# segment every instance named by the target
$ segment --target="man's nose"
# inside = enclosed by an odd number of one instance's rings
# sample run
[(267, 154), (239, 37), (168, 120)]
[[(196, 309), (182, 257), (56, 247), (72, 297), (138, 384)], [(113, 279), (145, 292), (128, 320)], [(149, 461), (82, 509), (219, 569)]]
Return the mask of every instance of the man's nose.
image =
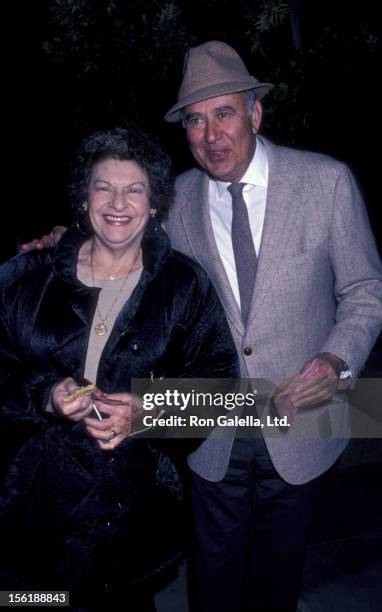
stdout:
[(208, 119), (206, 123), (205, 132), (205, 137), (206, 141), (210, 143), (214, 142), (219, 139), (221, 132), (220, 133), (220, 128), (216, 120), (214, 119)]

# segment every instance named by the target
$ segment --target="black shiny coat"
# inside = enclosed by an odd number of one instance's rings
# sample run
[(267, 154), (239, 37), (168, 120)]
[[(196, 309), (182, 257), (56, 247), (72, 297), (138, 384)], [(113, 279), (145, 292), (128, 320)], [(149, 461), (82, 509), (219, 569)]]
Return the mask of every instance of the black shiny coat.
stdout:
[[(147, 440), (135, 438), (125, 441), (113, 452), (102, 451), (85, 435), (81, 424), (73, 424), (46, 412), (45, 408), (52, 384), (68, 376), (80, 380), (83, 374), (88, 336), (99, 289), (84, 286), (76, 278), (77, 255), (84, 238), (73, 228), (64, 235), (56, 250), (34, 251), (19, 256), (0, 267), (0, 417), (3, 471), (6, 475), (0, 500), (0, 534), (3, 545), (0, 554), (0, 580), (5, 588), (65, 588), (84, 594), (123, 589), (156, 573), (176, 558), (179, 548), (181, 484), (178, 474), (177, 453)], [(237, 375), (237, 357), (222, 307), (205, 272), (185, 256), (171, 250), (166, 234), (150, 220), (142, 244), (144, 270), (136, 288), (117, 319), (100, 361), (97, 386), (105, 392), (129, 391), (131, 377), (232, 377)]]

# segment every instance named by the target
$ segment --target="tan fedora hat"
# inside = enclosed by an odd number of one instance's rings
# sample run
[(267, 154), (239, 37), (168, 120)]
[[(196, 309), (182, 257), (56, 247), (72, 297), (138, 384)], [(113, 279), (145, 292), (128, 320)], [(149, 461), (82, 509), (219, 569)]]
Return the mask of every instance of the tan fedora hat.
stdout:
[(261, 83), (254, 77), (250, 75), (245, 65), (236, 51), (226, 43), (218, 41), (210, 41), (189, 49), (185, 59), (183, 79), (179, 90), (177, 103), (167, 112), (164, 118), (169, 122), (179, 121), (181, 117), (180, 110), (188, 105), (211, 98), (252, 89), (256, 91), (256, 96), (259, 100), (272, 89), (273, 85), (269, 83)]

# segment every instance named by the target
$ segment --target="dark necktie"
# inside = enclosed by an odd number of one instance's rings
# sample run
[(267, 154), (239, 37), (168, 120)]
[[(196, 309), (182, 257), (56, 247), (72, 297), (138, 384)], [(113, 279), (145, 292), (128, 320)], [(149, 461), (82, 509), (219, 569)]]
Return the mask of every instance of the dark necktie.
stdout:
[(244, 326), (246, 324), (252, 296), (257, 266), (257, 258), (250, 227), (247, 207), (242, 194), (245, 183), (233, 183), (227, 188), (230, 193), (232, 198), (232, 223), (231, 234), (240, 296), (241, 306), (241, 315)]

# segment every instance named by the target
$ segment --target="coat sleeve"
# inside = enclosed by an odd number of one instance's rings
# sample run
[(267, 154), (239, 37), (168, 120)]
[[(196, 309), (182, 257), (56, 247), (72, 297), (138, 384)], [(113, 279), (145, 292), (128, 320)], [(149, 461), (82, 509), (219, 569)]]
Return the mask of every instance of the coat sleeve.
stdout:
[(336, 354), (348, 363), (355, 376), (366, 360), (381, 330), (382, 322), (382, 268), (362, 197), (350, 172), (346, 167), (341, 166), (334, 193), (332, 215), (330, 243), (330, 255), (335, 281), (334, 291), (337, 302), (336, 318), (335, 323), (324, 345), (322, 350)]
[(58, 421), (56, 417), (45, 410), (52, 385), (56, 382), (55, 377), (50, 373), (38, 372), (27, 369), (22, 365), (12, 340), (9, 336), (3, 302), (0, 306), (0, 434), (1, 438), (0, 451), (0, 483), (20, 450), (28, 440), (53, 423)]
[(33, 425), (47, 425), (52, 417), (45, 410), (52, 385), (56, 382), (56, 376), (51, 373), (30, 370), (21, 365), (14, 347), (8, 335), (7, 328), (1, 315), (0, 320), (0, 400), (1, 422), (29, 423)]
[[(16, 258), (3, 266), (0, 271), (0, 281), (2, 285), (2, 290), (0, 294), (0, 421), (2, 425), (11, 423), (35, 425), (47, 425), (53, 417), (46, 413), (45, 409), (52, 385), (56, 382), (57, 377), (51, 372), (38, 369), (33, 367), (33, 360), (28, 364), (26, 359), (21, 354), (13, 331), (20, 323), (17, 317), (18, 303), (8, 299), (7, 287), (10, 281), (14, 284), (20, 280), (27, 266), (23, 256), (20, 260)], [(26, 317), (31, 317), (32, 313), (26, 309)], [(34, 267), (44, 263), (45, 262), (33, 262)], [(25, 320), (25, 325), (30, 324), (30, 321)], [(24, 347), (26, 352), (29, 347)]]

